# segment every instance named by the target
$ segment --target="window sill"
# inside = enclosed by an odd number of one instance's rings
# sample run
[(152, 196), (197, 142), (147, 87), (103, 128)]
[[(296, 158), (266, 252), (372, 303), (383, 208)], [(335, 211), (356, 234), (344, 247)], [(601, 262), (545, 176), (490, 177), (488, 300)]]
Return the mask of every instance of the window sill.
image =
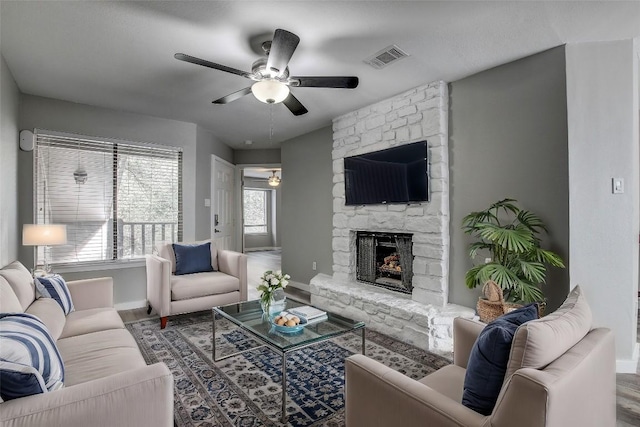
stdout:
[(143, 258), (126, 261), (123, 260), (110, 262), (96, 263), (88, 263), (68, 264), (52, 265), (53, 271), (57, 273), (68, 273), (92, 271), (111, 270), (117, 269), (138, 268), (146, 266), (145, 259)]

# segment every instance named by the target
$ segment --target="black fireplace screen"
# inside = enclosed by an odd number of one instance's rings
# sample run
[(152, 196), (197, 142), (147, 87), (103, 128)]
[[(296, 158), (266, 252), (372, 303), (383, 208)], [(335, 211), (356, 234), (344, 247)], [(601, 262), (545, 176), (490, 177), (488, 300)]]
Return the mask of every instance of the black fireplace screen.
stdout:
[(396, 233), (357, 232), (357, 263), (356, 272), (357, 280), (400, 292), (411, 293), (413, 272), (412, 234)]

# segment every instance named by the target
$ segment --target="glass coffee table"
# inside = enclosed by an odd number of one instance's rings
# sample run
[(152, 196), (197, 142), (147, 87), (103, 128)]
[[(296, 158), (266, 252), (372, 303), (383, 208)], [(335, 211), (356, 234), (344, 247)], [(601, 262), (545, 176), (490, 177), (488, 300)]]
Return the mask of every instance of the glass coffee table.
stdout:
[[(365, 355), (365, 326), (363, 322), (350, 319), (328, 312), (325, 320), (307, 325), (298, 332), (286, 333), (276, 331), (268, 319), (263, 313), (258, 299), (213, 308), (213, 340), (212, 361), (216, 362), (266, 345), (282, 356), (282, 412), (281, 421), (285, 424), (287, 420), (286, 405), (287, 398), (286, 391), (286, 360), (287, 354), (305, 347), (322, 342), (341, 335), (359, 330), (361, 334), (361, 352)], [(231, 354), (216, 359), (216, 350), (215, 339), (217, 314), (221, 316), (248, 332), (254, 338), (263, 343), (263, 345)], [(286, 309), (306, 305), (287, 299), (286, 304)]]

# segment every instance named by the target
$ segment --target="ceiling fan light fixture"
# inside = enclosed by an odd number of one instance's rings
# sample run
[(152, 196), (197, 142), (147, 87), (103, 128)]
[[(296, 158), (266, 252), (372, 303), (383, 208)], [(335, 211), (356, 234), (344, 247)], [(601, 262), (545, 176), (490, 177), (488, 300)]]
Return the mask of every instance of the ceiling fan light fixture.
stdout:
[(285, 84), (276, 80), (263, 80), (252, 84), (251, 90), (254, 96), (260, 101), (264, 103), (270, 104), (283, 102), (288, 96), (290, 91), (288, 86)]
[(272, 171), (272, 176), (268, 178), (268, 184), (273, 187), (277, 187), (280, 183), (281, 182), (281, 178), (279, 178), (276, 174), (276, 170)]

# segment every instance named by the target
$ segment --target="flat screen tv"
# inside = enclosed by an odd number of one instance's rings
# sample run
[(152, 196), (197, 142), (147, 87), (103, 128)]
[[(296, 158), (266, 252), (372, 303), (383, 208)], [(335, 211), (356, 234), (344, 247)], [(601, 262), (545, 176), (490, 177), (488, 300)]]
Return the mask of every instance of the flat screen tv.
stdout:
[(344, 158), (345, 186), (346, 205), (387, 204), (402, 204), (429, 201), (429, 170), (428, 147), (427, 140), (355, 156)]

